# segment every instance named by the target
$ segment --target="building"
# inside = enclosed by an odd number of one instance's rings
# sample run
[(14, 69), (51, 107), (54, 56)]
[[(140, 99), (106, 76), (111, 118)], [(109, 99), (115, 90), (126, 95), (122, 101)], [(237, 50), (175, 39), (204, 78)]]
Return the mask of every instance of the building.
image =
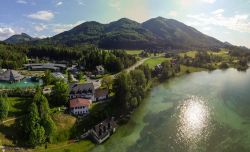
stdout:
[(8, 70), (0, 74), (0, 81), (8, 82), (11, 83), (20, 81), (25, 78), (25, 77), (17, 72), (18, 71), (12, 70)]
[(117, 126), (116, 121), (115, 123), (113, 116), (111, 119), (107, 119), (100, 123), (94, 126), (90, 131), (90, 136), (93, 141), (98, 144), (101, 144), (102, 143), (110, 137), (116, 130)]
[(54, 78), (66, 80), (66, 79), (62, 73), (58, 72), (53, 72), (52, 75)]
[(105, 70), (103, 66), (101, 65), (97, 66), (96, 65), (96, 70), (97, 74), (101, 75), (104, 74), (105, 74)]
[(109, 93), (108, 89), (96, 89), (95, 92), (95, 100), (93, 101), (97, 101), (95, 102), (103, 100), (108, 99), (108, 95)]
[(92, 101), (88, 99), (78, 98), (74, 98), (76, 99), (71, 99), (69, 102), (69, 108), (71, 113), (75, 115), (84, 115), (89, 113), (89, 110), (91, 103), (92, 105)]
[(48, 63), (40, 63), (38, 64), (24, 64), (24, 65), (28, 70), (41, 71), (49, 70), (56, 71), (61, 71), (66, 69), (68, 67), (64, 64), (60, 64)]
[(95, 95), (95, 91), (93, 83), (77, 84), (76, 82), (75, 84), (71, 84), (69, 87), (70, 93), (69, 98), (71, 99), (78, 98), (82, 98), (89, 99), (93, 101), (95, 100), (94, 95)]

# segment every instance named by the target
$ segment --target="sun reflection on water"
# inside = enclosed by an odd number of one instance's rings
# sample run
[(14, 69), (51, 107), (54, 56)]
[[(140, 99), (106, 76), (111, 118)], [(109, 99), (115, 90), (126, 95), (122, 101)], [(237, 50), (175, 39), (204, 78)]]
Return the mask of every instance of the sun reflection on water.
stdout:
[(204, 99), (200, 97), (194, 96), (193, 96), (183, 102), (178, 108), (179, 116), (178, 121), (177, 136), (179, 141), (176, 142), (181, 142), (186, 144), (188, 148), (187, 151), (192, 151), (196, 149), (198, 145), (198, 143), (204, 141), (208, 137), (209, 133), (210, 132), (208, 128), (210, 121), (210, 111)]

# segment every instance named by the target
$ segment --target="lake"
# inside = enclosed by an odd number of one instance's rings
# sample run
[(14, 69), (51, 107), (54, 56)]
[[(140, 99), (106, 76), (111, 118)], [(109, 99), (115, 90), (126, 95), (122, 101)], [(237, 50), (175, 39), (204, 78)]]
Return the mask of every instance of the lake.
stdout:
[(250, 152), (250, 70), (243, 72), (239, 72), (234, 69), (229, 69), (225, 71), (216, 70), (212, 72), (203, 72), (195, 73), (173, 79), (152, 89), (148, 97), (135, 112), (128, 124), (121, 126), (118, 130), (108, 141), (101, 145), (95, 147), (92, 151), (97, 152), (185, 152)]

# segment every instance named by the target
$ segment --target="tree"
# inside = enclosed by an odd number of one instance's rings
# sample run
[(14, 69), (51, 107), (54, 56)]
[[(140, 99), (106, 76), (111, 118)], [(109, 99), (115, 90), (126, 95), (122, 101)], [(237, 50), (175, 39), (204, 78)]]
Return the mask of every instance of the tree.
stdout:
[(2, 94), (0, 97), (0, 121), (3, 121), (6, 117), (7, 119), (9, 108), (9, 104), (8, 99), (6, 94), (3, 98)]
[(101, 83), (102, 87), (107, 88), (109, 90), (110, 90), (112, 86), (113, 80), (112, 76), (106, 76), (102, 79)]
[(126, 112), (129, 108), (129, 100), (131, 97), (131, 92), (130, 94), (132, 81), (131, 78), (129, 74), (125, 72), (123, 72), (117, 76), (114, 80), (113, 87), (113, 89), (115, 93), (115, 102), (118, 107), (121, 108), (122, 111), (120, 112)]
[(142, 65), (137, 68), (141, 70), (144, 72), (145, 77), (148, 83), (151, 79), (152, 73), (152, 72), (149, 67), (148, 65)]
[(51, 118), (49, 114), (46, 114), (42, 120), (43, 121), (41, 121), (45, 131), (45, 135), (48, 142), (52, 142), (53, 141), (53, 137), (56, 129), (56, 126), (54, 122)]
[(29, 143), (32, 147), (36, 147), (35, 146), (43, 144), (45, 141), (45, 131), (43, 127), (38, 124), (36, 127), (37, 128), (33, 128), (30, 133), (29, 136)]
[(40, 125), (40, 119), (38, 111), (38, 108), (35, 102), (32, 102), (28, 109), (28, 115), (26, 116), (24, 124), (25, 124), (25, 131), (28, 136), (28, 141), (29, 145), (34, 147), (43, 143), (44, 143), (46, 137), (45, 136), (45, 132), (44, 128)]
[(53, 103), (59, 106), (64, 105), (68, 102), (69, 91), (69, 88), (67, 84), (63, 81), (58, 81), (52, 89), (53, 91), (52, 96), (52, 100), (55, 102)]
[[(137, 98), (136, 103), (138, 104), (144, 96), (145, 94), (145, 89), (147, 82), (147, 81), (143, 72), (144, 71), (138, 70), (133, 70), (135, 71), (131, 71), (130, 76), (131, 74), (132, 82), (131, 91), (132, 97)], [(135, 107), (135, 104), (134, 105)]]
[(80, 72), (79, 73), (77, 76), (77, 77), (79, 81), (83, 80), (83, 74), (84, 73)]
[(68, 82), (71, 83), (73, 81), (71, 73), (69, 71), (67, 72), (68, 78)]
[(52, 82), (52, 75), (50, 70), (46, 70), (45, 73), (44, 77), (43, 78), (44, 85), (50, 85)]

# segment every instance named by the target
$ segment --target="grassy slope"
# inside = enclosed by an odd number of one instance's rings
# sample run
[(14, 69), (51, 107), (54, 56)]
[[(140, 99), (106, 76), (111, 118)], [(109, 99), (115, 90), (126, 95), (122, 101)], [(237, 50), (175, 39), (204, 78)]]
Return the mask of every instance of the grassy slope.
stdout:
[(155, 67), (156, 65), (168, 60), (171, 60), (171, 58), (159, 57), (153, 57), (155, 58), (151, 58), (145, 61), (143, 64), (146, 65), (146, 64), (149, 65), (149, 66), (151, 69)]
[(196, 51), (189, 51), (187, 52), (178, 54), (182, 57), (184, 57), (186, 54), (189, 58), (190, 57), (194, 58), (196, 53), (198, 52)]
[(143, 50), (126, 50), (126, 53), (132, 55), (136, 55), (140, 54)]
[(13, 97), (12, 97), (9, 97), (9, 105), (10, 107), (8, 116), (7, 120), (8, 119), (24, 115), (26, 112), (28, 105), (31, 103), (32, 99), (30, 98)]

